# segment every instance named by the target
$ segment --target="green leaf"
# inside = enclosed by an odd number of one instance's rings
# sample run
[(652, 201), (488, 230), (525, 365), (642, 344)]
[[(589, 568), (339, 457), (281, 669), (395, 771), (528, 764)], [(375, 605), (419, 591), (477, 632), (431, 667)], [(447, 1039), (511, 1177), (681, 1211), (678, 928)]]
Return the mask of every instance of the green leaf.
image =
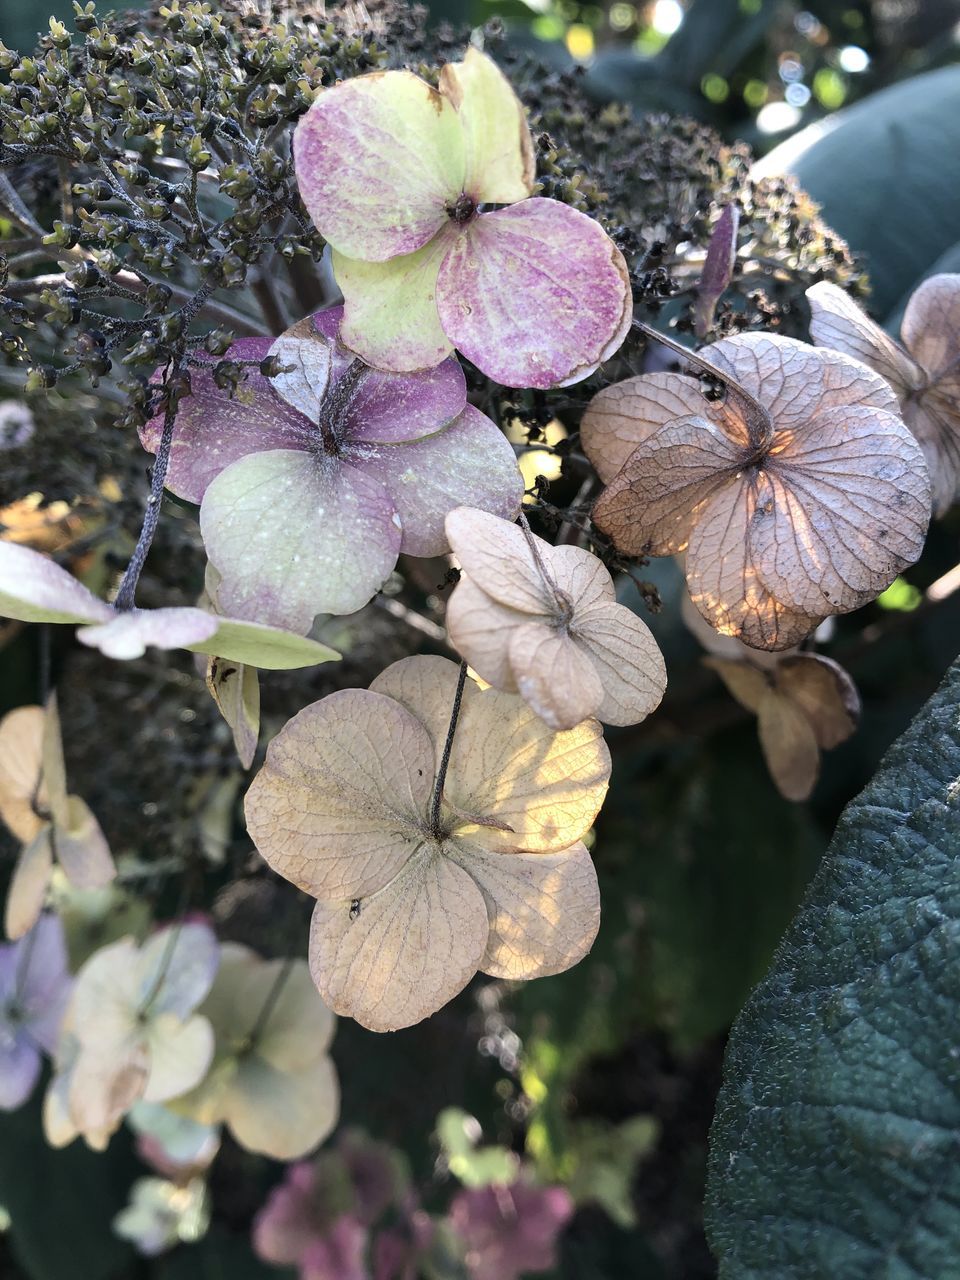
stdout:
[(766, 977), (748, 1001), (731, 1034), (712, 1139), (707, 1221), (722, 1280), (940, 1280), (959, 1274), (960, 1235), (960, 1055), (957, 1051), (960, 986), (960, 663), (954, 665), (940, 689), (885, 757), (873, 781), (845, 810), (820, 869)]
[[(822, 207), (823, 219), (864, 256), (873, 286), (872, 309), (881, 316), (891, 312), (900, 298), (956, 240), (956, 210), (960, 201), (960, 167), (953, 161), (960, 148), (960, 67), (950, 66), (909, 79), (870, 96), (854, 106), (813, 125), (783, 146), (785, 161), (805, 189)], [(777, 149), (762, 161), (763, 173), (782, 172)]]
[(519, 1170), (518, 1162), (514, 1153), (501, 1146), (478, 1146), (482, 1131), (477, 1121), (467, 1113), (455, 1107), (449, 1107), (440, 1112), (437, 1119), (437, 1135), (446, 1156), (450, 1172), (467, 1187), (484, 1187), (492, 1184), (509, 1185), (516, 1180)]
[(341, 655), (336, 651), (309, 638), (283, 629), (225, 618), (209, 640), (186, 646), (191, 651), (223, 658), (240, 664), (268, 669), (293, 669), (339, 659)]

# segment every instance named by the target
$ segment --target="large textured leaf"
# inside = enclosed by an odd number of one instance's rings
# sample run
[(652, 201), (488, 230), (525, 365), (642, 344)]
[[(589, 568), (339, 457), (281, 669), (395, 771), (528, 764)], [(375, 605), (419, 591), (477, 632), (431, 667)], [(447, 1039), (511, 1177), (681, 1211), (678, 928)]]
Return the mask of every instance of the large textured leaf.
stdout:
[(844, 813), (820, 870), (764, 981), (753, 993), (732, 1031), (712, 1138), (708, 1228), (723, 1280), (941, 1280), (960, 1274), (960, 1056), (956, 1053), (960, 980), (960, 662), (886, 758), (872, 781)]
[[(888, 313), (907, 290), (956, 239), (955, 212), (960, 195), (960, 67), (950, 66), (900, 82), (809, 128), (769, 154), (756, 169), (759, 174), (781, 173), (786, 166), (821, 206), (824, 219), (859, 253), (864, 254), (873, 285), (872, 308), (880, 317)], [(881, 181), (881, 174), (897, 174), (894, 184)]]

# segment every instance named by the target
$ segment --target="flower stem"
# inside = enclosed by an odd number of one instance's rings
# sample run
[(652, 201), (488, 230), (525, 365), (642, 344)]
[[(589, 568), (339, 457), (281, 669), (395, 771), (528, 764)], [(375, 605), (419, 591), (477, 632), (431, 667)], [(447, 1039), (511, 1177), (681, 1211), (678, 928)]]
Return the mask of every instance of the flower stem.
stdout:
[(268, 992), (250, 1032), (244, 1042), (243, 1050), (250, 1053), (256, 1046), (262, 1036), (284, 987), (292, 971), (294, 961), (292, 957), (288, 957), (283, 962)]
[(443, 834), (440, 822), (440, 811), (444, 786), (460, 711), (467, 672), (467, 664), (461, 660), (457, 686), (443, 750), (435, 782), (430, 811), (430, 829), (435, 840), (441, 840)]

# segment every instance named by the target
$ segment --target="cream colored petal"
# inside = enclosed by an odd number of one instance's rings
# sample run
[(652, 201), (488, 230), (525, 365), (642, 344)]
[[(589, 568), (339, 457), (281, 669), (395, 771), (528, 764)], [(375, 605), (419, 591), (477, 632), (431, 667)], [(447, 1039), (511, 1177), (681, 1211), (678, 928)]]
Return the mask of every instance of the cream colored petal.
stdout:
[(819, 750), (812, 726), (803, 711), (786, 697), (772, 693), (761, 704), (758, 717), (758, 728), (762, 750), (772, 777), (778, 789), (787, 799), (800, 802), (808, 798), (816, 782), (819, 771)]
[(318, 903), (313, 916), (310, 944), (310, 971), (325, 1002), (337, 1013), (352, 1017), (372, 1031), (389, 1031), (412, 1025), (435, 1012), (462, 990), (477, 969), (485, 951), (489, 930), (484, 898), (471, 878), (432, 845), (410, 860), (390, 886), (353, 909), (350, 902)]
[(818, 746), (822, 749), (830, 749), (849, 738), (856, 728), (860, 717), (861, 705), (857, 688), (849, 675), (839, 664), (828, 658), (812, 654), (800, 654), (783, 659), (776, 671), (777, 686), (780, 692), (803, 710), (812, 726)]
[(165, 1013), (150, 1021), (148, 1032), (149, 1068), (142, 1096), (146, 1102), (164, 1102), (184, 1094), (199, 1084), (209, 1069), (214, 1053), (214, 1030), (206, 1017), (195, 1015), (182, 1022), (175, 1014)]
[(744, 453), (715, 422), (706, 417), (677, 419), (657, 430), (635, 449), (619, 473), (602, 493), (593, 510), (593, 520), (597, 527), (611, 538), (618, 550), (630, 556), (671, 554), (685, 549), (701, 506), (733, 483), (744, 462)]
[(230, 728), (239, 759), (244, 768), (250, 768), (255, 755), (260, 731), (260, 690), (258, 672), (255, 667), (239, 664), (220, 658), (210, 657), (207, 662), (206, 685), (224, 720)]
[(625, 606), (610, 602), (575, 615), (573, 630), (575, 636), (586, 651), (601, 682), (603, 697), (596, 715), (602, 722), (613, 725), (637, 724), (657, 708), (665, 692), (667, 677), (664, 659), (652, 634), (644, 622)]
[[(430, 737), (436, 762), (439, 763), (451, 718), (459, 676), (459, 665), (445, 658), (423, 655), (415, 655), (392, 664), (377, 676), (370, 686), (370, 691), (394, 699), (419, 721)], [(481, 695), (475, 682), (468, 678), (463, 689), (460, 713)]]
[(479, 203), (509, 204), (523, 199), (532, 194), (535, 178), (535, 160), (532, 140), (523, 107), (505, 76), (489, 56), (470, 45), (462, 62), (446, 64), (441, 70), (439, 91), (455, 105), (462, 126), (466, 153), (465, 191)]
[(805, 422), (817, 408), (824, 393), (825, 363), (819, 350), (806, 344), (772, 334), (751, 332), (723, 339), (702, 349), (701, 355), (729, 374), (770, 412), (777, 429), (794, 427)]
[(125, 937), (94, 952), (78, 972), (71, 1003), (71, 1024), (83, 1048), (95, 1047), (109, 1053), (113, 1049), (119, 1054), (137, 1024), (137, 1014), (141, 1001), (141, 960), (138, 947), (132, 937)]
[(309, 1065), (292, 1072), (283, 1072), (254, 1053), (244, 1061), (229, 1085), (225, 1105), (225, 1120), (235, 1138), (245, 1149), (285, 1161), (299, 1159), (311, 1152), (335, 1127), (339, 1114), (339, 1087), (335, 1069), (329, 1058), (317, 1058)]
[(46, 823), (35, 811), (34, 803), (40, 782), (45, 712), (40, 706), (23, 706), (11, 711), (0, 720), (0, 818), (15, 836), (24, 843), (32, 841)]
[(472, 508), (458, 506), (446, 516), (445, 529), (452, 550), (464, 571), (495, 601), (519, 612), (537, 616), (548, 615), (559, 608), (549, 582), (537, 562), (531, 544), (537, 549), (545, 568), (551, 548), (547, 543), (510, 522)]
[(756, 488), (752, 478), (745, 476), (712, 499), (700, 514), (692, 535), (686, 561), (687, 584), (693, 603), (704, 618), (723, 635), (731, 636), (756, 649), (781, 650), (795, 645), (818, 626), (824, 615), (813, 617), (787, 608), (770, 594), (759, 574), (749, 540), (757, 502)]
[(592, 946), (600, 924), (600, 897), (595, 868), (586, 847), (579, 842), (566, 850), (552, 854), (496, 853), (472, 843), (456, 842), (456, 852), (451, 854), (481, 888), (486, 903), (490, 925), (489, 943), (479, 968), (491, 976), (507, 979), (529, 979), (562, 972), (579, 962)]
[(448, 599), (445, 620), (448, 637), (451, 644), (484, 681), (505, 692), (515, 693), (517, 687), (509, 661), (509, 644), (513, 629), (531, 618), (531, 614), (525, 614), (495, 602), (464, 573)]
[(517, 698), (489, 688), (465, 706), (454, 741), (445, 792), (456, 815), (477, 815), (500, 826), (458, 826), (457, 834), (494, 849), (509, 848), (535, 852), (558, 852), (581, 839), (593, 823), (607, 790), (611, 764), (599, 723), (589, 719), (570, 730), (555, 733), (530, 707)]
[(83, 1135), (114, 1132), (131, 1106), (143, 1095), (149, 1071), (149, 1054), (142, 1039), (131, 1036), (122, 1042), (108, 1046), (95, 1044), (81, 1048), (70, 1073), (68, 1092), (69, 1118)]
[(265, 763), (248, 791), (245, 806), (249, 834), (263, 857), (280, 875), (316, 897), (334, 901), (364, 897), (391, 881), (412, 854), (427, 807), (434, 777), (433, 746), (421, 723), (390, 698), (371, 691), (341, 690), (307, 707), (289, 722), (268, 747)]
[(566, 631), (531, 620), (514, 628), (510, 636), (509, 659), (520, 696), (554, 730), (571, 729), (596, 713), (604, 697), (604, 689), (588, 654)]
[(68, 796), (65, 813), (66, 825), (53, 824), (53, 840), (56, 857), (72, 886), (81, 890), (102, 888), (116, 877), (116, 869), (106, 839), (96, 819), (84, 801), (76, 796)]
[(850, 611), (879, 595), (903, 569), (916, 561), (922, 551), (931, 509), (930, 481), (921, 451), (900, 417), (867, 407), (852, 406), (840, 413), (819, 416), (780, 444), (759, 484), (757, 513), (750, 530), (750, 542), (763, 583), (786, 606), (813, 616)]
[(609, 572), (601, 560), (595, 555), (577, 546), (566, 544), (555, 546), (544, 544), (547, 548), (545, 561), (552, 580), (568, 598), (578, 614), (588, 609), (616, 601), (616, 590)]
[(285, 401), (307, 417), (310, 422), (315, 422), (319, 404), (326, 392), (331, 373), (332, 357), (330, 345), (318, 331), (311, 317), (307, 317), (293, 326), (275, 340), (269, 350), (269, 355), (277, 358), (288, 370), (275, 375), (270, 381), (274, 389)]
[[(335, 1018), (319, 997), (305, 960), (264, 960), (250, 953), (251, 962), (227, 963), (223, 961), (210, 998), (201, 1010), (212, 1018), (219, 1037), (240, 1042), (256, 1030), (256, 1055), (282, 1071), (296, 1071), (313, 1065), (329, 1048), (335, 1028)], [(262, 1013), (270, 1002), (267, 1020), (262, 1023)]]
[(749, 661), (724, 659), (717, 657), (704, 657), (703, 665), (711, 669), (720, 677), (730, 694), (746, 709), (755, 714), (759, 714), (760, 707), (773, 688), (773, 677), (753, 666)]
[(612, 481), (634, 450), (660, 427), (679, 418), (703, 415), (708, 411), (709, 403), (703, 395), (697, 379), (680, 374), (658, 372), (631, 378), (604, 388), (593, 397), (582, 418), (580, 432), (584, 451), (605, 484)]
[(810, 333), (817, 346), (845, 353), (865, 363), (884, 377), (898, 395), (904, 395), (922, 380), (918, 366), (848, 295), (834, 284), (823, 281), (806, 290), (806, 294), (811, 310)]
[(5, 910), (5, 928), (7, 937), (13, 940), (21, 938), (37, 921), (42, 911), (53, 868), (52, 827), (45, 823), (34, 838), (22, 849), (8, 889)]
[(949, 369), (954, 370), (960, 360), (960, 274), (941, 273), (932, 276), (921, 283), (908, 302), (902, 322), (901, 335), (908, 350), (926, 372), (930, 380), (937, 380)]

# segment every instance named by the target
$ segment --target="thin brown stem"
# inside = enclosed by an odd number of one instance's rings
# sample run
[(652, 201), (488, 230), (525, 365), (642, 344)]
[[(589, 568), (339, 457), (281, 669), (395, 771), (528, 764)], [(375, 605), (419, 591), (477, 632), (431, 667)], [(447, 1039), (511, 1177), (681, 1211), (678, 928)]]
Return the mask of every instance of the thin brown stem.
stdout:
[(444, 787), (456, 729), (459, 718), (467, 673), (467, 664), (461, 660), (457, 686), (452, 710), (440, 763), (435, 782), (430, 811), (430, 831), (436, 841), (442, 840), (443, 832), (440, 820), (440, 813)]

